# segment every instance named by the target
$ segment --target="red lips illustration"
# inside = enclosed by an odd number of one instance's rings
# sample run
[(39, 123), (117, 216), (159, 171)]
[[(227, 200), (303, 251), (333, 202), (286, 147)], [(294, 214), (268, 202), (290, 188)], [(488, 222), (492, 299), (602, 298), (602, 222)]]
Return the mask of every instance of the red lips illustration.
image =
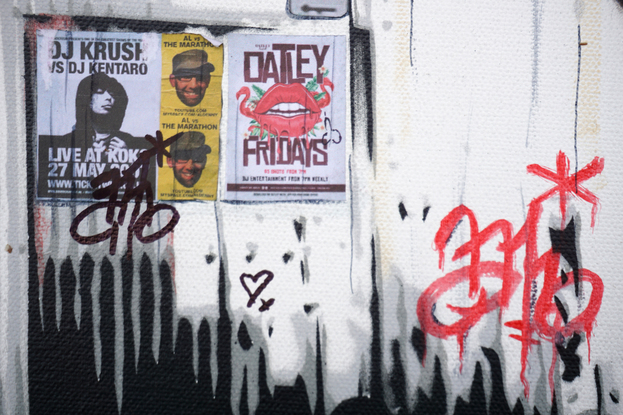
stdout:
[(242, 95), (246, 96), (240, 104), (240, 111), (244, 116), (255, 119), (260, 125), (261, 129), (266, 131), (278, 137), (299, 137), (308, 133), (320, 120), (321, 109), (329, 105), (331, 99), (325, 85), (333, 89), (333, 85), (328, 77), (324, 77), (323, 83), (319, 85), (325, 95), (317, 101), (314, 97), (318, 93), (312, 93), (300, 83), (286, 84), (277, 83), (270, 87), (258, 102), (256, 107), (253, 111), (246, 105), (251, 94), (248, 87), (242, 87), (236, 95), (237, 99)]

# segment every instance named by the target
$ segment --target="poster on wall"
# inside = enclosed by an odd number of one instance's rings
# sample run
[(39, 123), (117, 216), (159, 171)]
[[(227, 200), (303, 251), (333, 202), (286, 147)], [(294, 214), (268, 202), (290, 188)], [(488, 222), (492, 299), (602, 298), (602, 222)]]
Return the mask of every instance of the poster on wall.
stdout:
[[(153, 135), (159, 126), (161, 60), (160, 55), (160, 35), (154, 34), (85, 32), (46, 30), (38, 30), (37, 35), (37, 96), (38, 176), (37, 197), (44, 200), (91, 200), (93, 190), (90, 181), (105, 172), (118, 168), (121, 174), (137, 161), (141, 151), (151, 147), (144, 137), (147, 133)], [(146, 179), (155, 185), (155, 166), (151, 164)], [(140, 170), (133, 172), (138, 179)]]
[(169, 137), (181, 132), (184, 134), (168, 148), (171, 155), (158, 173), (158, 198), (164, 200), (185, 200), (198, 199), (215, 200), (218, 176), (219, 146), (219, 125), (221, 114), (221, 84), (223, 65), (223, 48), (214, 46), (201, 36), (193, 34), (162, 34), (162, 93), (160, 121), (163, 137)]
[(234, 34), (229, 37), (229, 103), (227, 145), (227, 199), (251, 201), (300, 200), (345, 200), (345, 148), (346, 144), (345, 67), (345, 40), (343, 36), (283, 36)]

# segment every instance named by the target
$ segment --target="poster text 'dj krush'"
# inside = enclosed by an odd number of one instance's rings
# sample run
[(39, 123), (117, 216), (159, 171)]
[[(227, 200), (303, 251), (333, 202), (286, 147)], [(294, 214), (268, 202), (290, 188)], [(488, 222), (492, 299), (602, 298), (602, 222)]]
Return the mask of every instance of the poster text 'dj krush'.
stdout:
[(229, 54), (229, 92), (227, 152), (227, 199), (260, 201), (267, 200), (345, 200), (345, 148), (346, 144), (345, 119), (345, 39), (340, 36), (287, 36), (231, 35), (228, 40)]
[[(149, 147), (145, 134), (154, 134), (158, 127), (161, 64), (160, 55), (160, 36), (155, 34), (76, 32), (40, 30), (37, 35), (37, 88), (38, 180), (37, 197), (44, 199), (92, 199), (91, 179), (115, 168), (122, 172), (136, 162), (141, 151)], [(147, 177), (150, 183), (155, 184), (155, 166), (151, 165)]]

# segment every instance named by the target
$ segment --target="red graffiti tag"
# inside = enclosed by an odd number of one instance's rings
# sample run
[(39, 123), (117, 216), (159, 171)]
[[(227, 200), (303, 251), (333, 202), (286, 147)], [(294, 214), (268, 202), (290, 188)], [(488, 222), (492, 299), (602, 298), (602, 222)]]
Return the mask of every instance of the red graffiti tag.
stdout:
[[(601, 303), (603, 292), (603, 283), (598, 275), (588, 270), (579, 268), (577, 262), (565, 257), (573, 269), (573, 281), (559, 275), (560, 258), (567, 253), (554, 246), (539, 257), (537, 247), (537, 231), (543, 208), (543, 203), (558, 194), (560, 202), (561, 231), (549, 230), (554, 233), (576, 232), (572, 220), (568, 224), (565, 218), (569, 194), (592, 204), (591, 227), (594, 227), (598, 206), (598, 198), (580, 184), (584, 181), (601, 173), (604, 167), (604, 158), (597, 158), (575, 174), (569, 174), (569, 161), (563, 152), (558, 152), (556, 172), (538, 165), (527, 166), (528, 172), (554, 182), (556, 186), (531, 201), (526, 221), (515, 235), (511, 223), (505, 220), (497, 220), (480, 232), (474, 212), (462, 205), (454, 209), (442, 220), (434, 241), (435, 249), (439, 251), (439, 268), (443, 269), (446, 248), (455, 229), (465, 217), (469, 222), (470, 240), (456, 249), (452, 258), (453, 262), (470, 254), (470, 264), (443, 276), (429, 286), (421, 295), (417, 305), (417, 315), (424, 332), (443, 339), (456, 335), (462, 360), (465, 339), (470, 329), (486, 314), (499, 308), (501, 318), (521, 280), (522, 276), (515, 268), (514, 253), (525, 245), (522, 306), (522, 319), (507, 322), (505, 326), (521, 331), (519, 335), (511, 333), (510, 337), (521, 342), (521, 379), (527, 397), (529, 390), (526, 371), (530, 347), (544, 340), (552, 343), (554, 358), (549, 373), (550, 386), (553, 392), (553, 371), (557, 353), (555, 344), (577, 333), (585, 332), (589, 341)], [(574, 318), (568, 321), (566, 316), (562, 316), (557, 307), (555, 297), (560, 290), (572, 284), (576, 284), (576, 296), (579, 282), (592, 286), (590, 297), (583, 310)], [(448, 309), (460, 315), (459, 320), (451, 324), (442, 324), (435, 315), (435, 308), (442, 295), (463, 282), (469, 283), (469, 298), (475, 303), (470, 307), (459, 307), (448, 305)], [(502, 234), (502, 241), (496, 248), (505, 255), (502, 262), (488, 261), (480, 262), (480, 248), (498, 234)], [(502, 280), (502, 288), (492, 294), (480, 283), (483, 276)], [(533, 286), (543, 272), (543, 287), (537, 299), (533, 300)]]

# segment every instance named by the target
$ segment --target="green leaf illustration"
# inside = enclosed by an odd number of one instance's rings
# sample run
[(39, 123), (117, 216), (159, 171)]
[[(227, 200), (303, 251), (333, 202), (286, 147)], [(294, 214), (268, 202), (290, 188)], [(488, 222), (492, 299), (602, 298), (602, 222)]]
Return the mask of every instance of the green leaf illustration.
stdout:
[(314, 96), (315, 100), (318, 101), (323, 98), (326, 94), (326, 92), (322, 92)]
[(317, 79), (315, 75), (312, 80), (311, 80), (306, 84), (306, 88), (310, 91), (314, 91), (318, 89)]
[(258, 98), (260, 98), (264, 95), (265, 91), (255, 85), (252, 85), (252, 87), (253, 91), (257, 94)]

